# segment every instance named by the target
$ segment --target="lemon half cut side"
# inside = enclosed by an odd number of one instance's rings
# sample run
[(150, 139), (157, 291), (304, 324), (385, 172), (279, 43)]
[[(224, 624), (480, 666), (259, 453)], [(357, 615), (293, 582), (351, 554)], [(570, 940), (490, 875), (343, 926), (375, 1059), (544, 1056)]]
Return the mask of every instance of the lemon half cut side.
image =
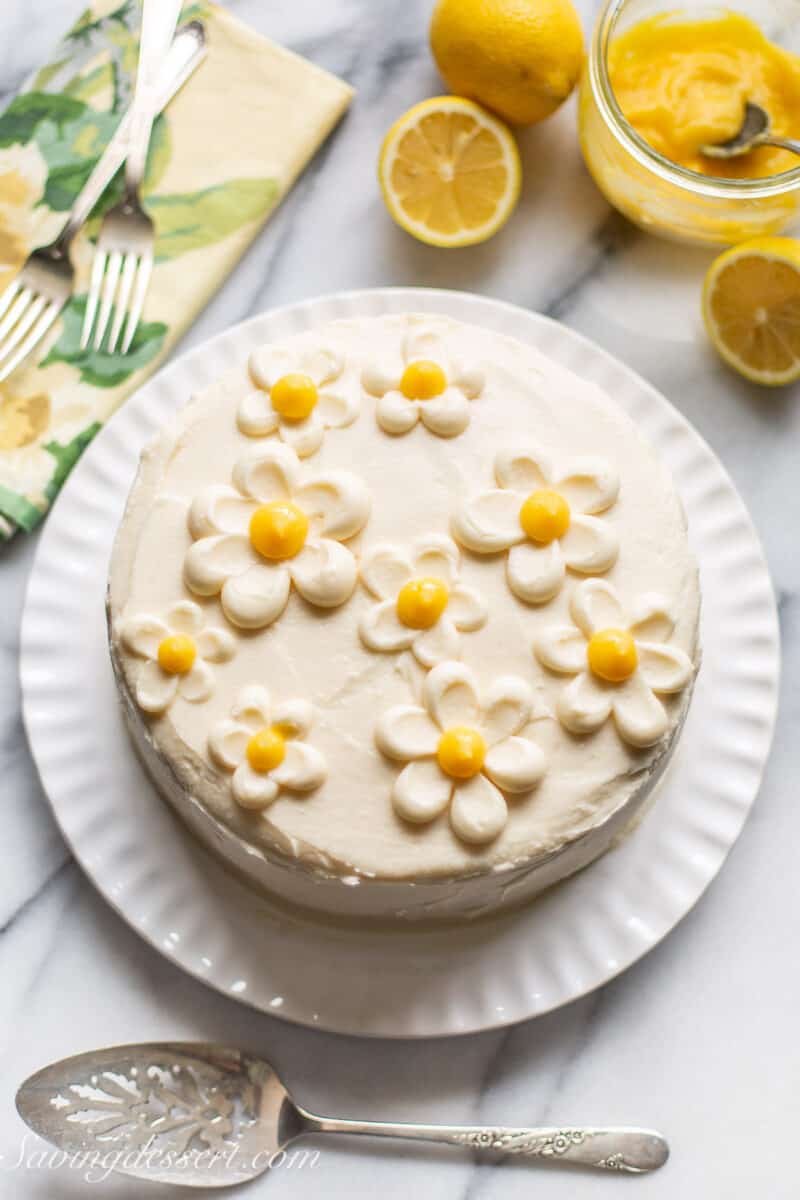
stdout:
[(457, 97), (436, 97), (417, 104), (396, 121), (384, 138), (379, 161), (379, 180), (390, 216), (406, 231), (423, 242), (440, 247), (462, 247), (485, 241), (505, 223), (516, 205), (520, 189), (521, 171), (517, 146), (509, 129), (474, 102)]

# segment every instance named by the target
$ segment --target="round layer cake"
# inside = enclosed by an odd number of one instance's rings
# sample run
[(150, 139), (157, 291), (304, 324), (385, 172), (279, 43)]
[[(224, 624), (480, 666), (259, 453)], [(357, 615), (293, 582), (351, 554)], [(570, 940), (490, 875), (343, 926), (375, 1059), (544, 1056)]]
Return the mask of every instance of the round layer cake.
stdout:
[(473, 916), (525, 900), (604, 853), (651, 794), (680, 735), (698, 662), (699, 589), (681, 504), (666, 470), (614, 399), (518, 341), (441, 317), (413, 314), (336, 322), (261, 348), (187, 405), (145, 450), (114, 547), (108, 597), (111, 655), (133, 741), (159, 789), (195, 834), (247, 879), (286, 901), (337, 916), (414, 919)]

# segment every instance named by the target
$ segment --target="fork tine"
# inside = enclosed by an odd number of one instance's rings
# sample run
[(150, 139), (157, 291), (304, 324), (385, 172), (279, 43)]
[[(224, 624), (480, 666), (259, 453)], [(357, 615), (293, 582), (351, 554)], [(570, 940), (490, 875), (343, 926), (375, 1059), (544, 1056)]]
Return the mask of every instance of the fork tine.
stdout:
[(108, 264), (105, 275), (99, 315), (93, 341), (93, 347), (96, 351), (101, 348), (110, 317), (121, 268), (122, 256), (119, 251), (113, 250), (108, 257)]
[(7, 286), (0, 297), (0, 318), (5, 313), (14, 298), (22, 286), (20, 279), (16, 276)]
[(130, 311), (121, 350), (122, 354), (127, 354), (138, 327), (153, 267), (153, 256), (149, 254), (143, 257), (140, 261), (133, 302)]
[(88, 346), (93, 328), (100, 295), (107, 257), (105, 252), (97, 247), (94, 257), (88, 294), (81, 335), (80, 346), (81, 350), (85, 350)]
[(121, 278), (107, 350), (111, 355), (115, 352), (120, 333), (128, 310), (128, 305), (139, 259), (134, 252), (130, 251), (124, 256)]
[(58, 302), (51, 302), (44, 310), (27, 336), (18, 347), (15, 354), (3, 364), (0, 364), (0, 383), (9, 377), (41, 340), (61, 312), (63, 305)]
[(18, 347), (31, 327), (47, 305), (47, 299), (40, 295), (34, 297), (14, 327), (9, 336), (4, 342), (0, 343), (0, 362), (7, 358)]
[(18, 295), (0, 323), (0, 348), (4, 338), (15, 326), (33, 298), (34, 292), (29, 288), (23, 288)]

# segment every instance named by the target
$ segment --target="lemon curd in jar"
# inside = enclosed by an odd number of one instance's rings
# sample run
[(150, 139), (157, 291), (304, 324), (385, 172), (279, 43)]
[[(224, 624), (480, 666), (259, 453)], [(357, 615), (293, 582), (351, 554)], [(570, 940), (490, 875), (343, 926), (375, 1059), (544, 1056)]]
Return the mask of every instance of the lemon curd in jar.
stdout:
[(702, 144), (725, 141), (739, 130), (747, 100), (759, 103), (769, 114), (775, 135), (800, 138), (800, 57), (772, 41), (747, 14), (699, 6), (657, 13), (637, 0), (608, 0), (598, 25), (580, 96), (581, 145), (588, 167), (605, 196), (633, 221), (654, 232), (683, 240), (716, 243), (734, 242), (784, 228), (796, 215), (800, 201), (800, 159), (786, 150), (764, 147), (732, 160), (712, 159), (701, 154)]

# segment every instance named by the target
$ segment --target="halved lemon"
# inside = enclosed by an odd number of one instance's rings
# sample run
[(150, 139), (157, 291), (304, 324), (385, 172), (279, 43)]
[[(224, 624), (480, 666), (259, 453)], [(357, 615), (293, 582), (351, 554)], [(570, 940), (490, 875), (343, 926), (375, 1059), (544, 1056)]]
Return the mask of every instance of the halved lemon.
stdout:
[(719, 353), (738, 373), (755, 382), (776, 387), (800, 379), (800, 240), (781, 237), (762, 237), (739, 244), (721, 254), (712, 264), (706, 276), (703, 294), (703, 314), (708, 334)]
[(518, 149), (509, 129), (474, 102), (457, 97), (436, 97), (417, 104), (396, 121), (384, 139), (379, 158), (379, 180), (389, 212), (401, 227), (423, 242), (442, 247), (466, 246), (486, 240), (504, 224), (515, 207), (519, 194), (521, 173)]

